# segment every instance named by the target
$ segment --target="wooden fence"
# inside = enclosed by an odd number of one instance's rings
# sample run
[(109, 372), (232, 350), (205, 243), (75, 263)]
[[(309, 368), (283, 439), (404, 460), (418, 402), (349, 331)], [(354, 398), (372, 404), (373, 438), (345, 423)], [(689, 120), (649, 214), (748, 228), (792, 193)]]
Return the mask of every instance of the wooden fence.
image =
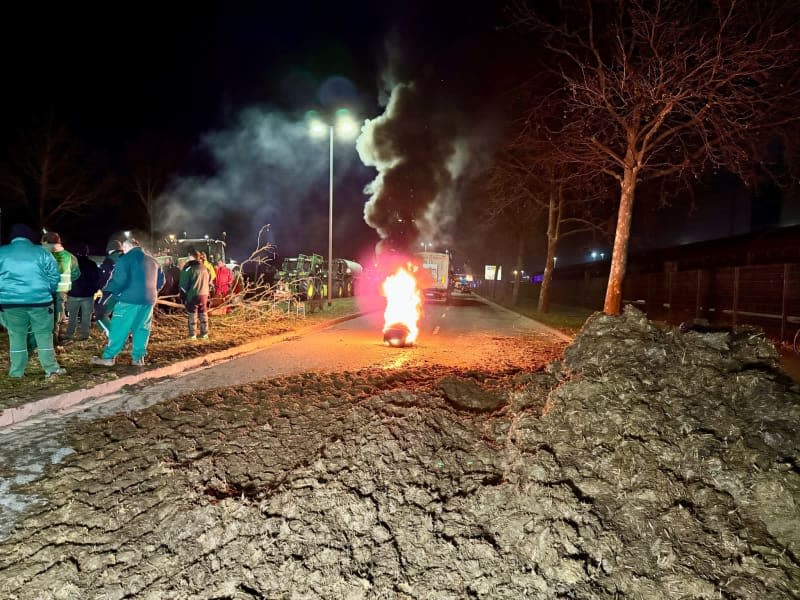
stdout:
[[(696, 319), (705, 319), (716, 325), (753, 325), (763, 328), (770, 337), (777, 341), (791, 341), (800, 324), (800, 264), (789, 263), (689, 270), (683, 271), (672, 270), (656, 273), (636, 273), (627, 275), (623, 288), (623, 303), (636, 305), (653, 320), (660, 320), (675, 324)], [(581, 279), (553, 279), (552, 303), (581, 306), (601, 311), (608, 275), (591, 274), (587, 271)], [(511, 296), (511, 282), (484, 282), (484, 293), (500, 301), (508, 301)], [(540, 284), (522, 283), (519, 297), (534, 300), (538, 297)]]

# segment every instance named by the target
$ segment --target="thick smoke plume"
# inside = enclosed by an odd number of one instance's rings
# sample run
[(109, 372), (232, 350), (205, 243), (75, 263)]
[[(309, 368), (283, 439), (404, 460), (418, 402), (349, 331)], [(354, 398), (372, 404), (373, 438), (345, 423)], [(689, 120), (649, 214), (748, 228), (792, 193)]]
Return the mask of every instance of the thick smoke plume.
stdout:
[[(259, 229), (266, 224), (271, 224), (271, 242), (276, 244), (279, 254), (290, 255), (300, 252), (320, 252), (327, 246), (327, 189), (328, 161), (327, 142), (310, 138), (307, 124), (301, 120), (293, 120), (280, 113), (257, 108), (249, 108), (241, 113), (232, 127), (208, 134), (202, 139), (202, 147), (212, 162), (208, 175), (196, 175), (175, 180), (161, 199), (158, 230), (180, 234), (186, 230), (189, 237), (218, 236), (224, 231), (228, 233), (229, 254), (245, 258), (254, 248)], [(350, 162), (355, 163), (355, 154), (340, 152), (337, 158), (337, 179), (346, 175)], [(336, 227), (346, 228), (346, 211), (342, 209)]]
[(420, 241), (442, 247), (451, 243), (450, 227), (458, 215), (460, 178), (467, 166), (470, 154), (465, 138), (460, 135), (455, 111), (439, 105), (415, 83), (400, 83), (393, 87), (384, 114), (366, 122), (357, 143), (357, 149), (362, 162), (377, 169), (379, 175), (364, 189), (370, 196), (364, 207), (364, 220), (378, 232), (381, 238), (377, 253), (390, 249), (405, 252), (413, 250)]

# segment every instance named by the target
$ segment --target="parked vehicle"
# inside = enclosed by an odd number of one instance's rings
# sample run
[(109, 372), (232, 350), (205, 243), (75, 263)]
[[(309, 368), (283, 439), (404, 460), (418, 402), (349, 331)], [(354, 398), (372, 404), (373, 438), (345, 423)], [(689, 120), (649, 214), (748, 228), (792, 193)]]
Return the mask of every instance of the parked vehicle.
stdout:
[(446, 304), (450, 302), (453, 285), (453, 278), (451, 270), (451, 258), (449, 253), (433, 252), (419, 252), (415, 254), (421, 261), (421, 267), (428, 274), (421, 283), (423, 289), (424, 299), (429, 300), (444, 301)]
[[(283, 260), (277, 278), (282, 286), (300, 299), (309, 300), (317, 298), (328, 298), (328, 267), (327, 262), (320, 254), (300, 254), (296, 257), (288, 257)], [(359, 263), (347, 259), (335, 258), (332, 276), (332, 297), (336, 298), (353, 296), (355, 292), (355, 283), (364, 270)]]

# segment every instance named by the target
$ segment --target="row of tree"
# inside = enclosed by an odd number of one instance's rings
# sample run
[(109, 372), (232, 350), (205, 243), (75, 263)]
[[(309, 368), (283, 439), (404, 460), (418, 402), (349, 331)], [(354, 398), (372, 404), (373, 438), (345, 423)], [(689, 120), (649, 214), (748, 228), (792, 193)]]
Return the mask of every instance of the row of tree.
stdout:
[[(525, 242), (534, 230), (544, 232), (546, 259), (538, 309), (548, 311), (550, 285), (558, 243), (571, 234), (605, 226), (612, 215), (613, 249), (603, 312), (619, 314), (636, 191), (644, 191), (639, 201), (655, 202), (680, 186), (690, 187), (705, 171), (723, 169), (738, 176), (747, 185), (769, 178), (783, 185), (797, 185), (791, 167), (797, 165), (800, 116), (800, 4), (790, 0), (716, 0), (687, 2), (683, 0), (594, 0), (577, 9), (563, 9), (550, 16), (532, 10), (520, 0), (512, 8), (513, 23), (539, 40), (543, 56), (536, 75), (526, 85), (504, 144), (497, 153), (489, 178), (489, 199), (486, 210), (490, 222), (503, 222), (516, 236), (519, 273)], [(783, 168), (779, 171), (770, 167), (777, 162)]]
[(130, 228), (129, 222), (147, 223), (151, 237), (155, 226), (157, 201), (186, 156), (186, 150), (179, 144), (146, 133), (126, 146), (118, 158), (87, 149), (64, 123), (60, 122), (52, 111), (19, 130), (0, 160), (0, 197), (4, 207), (11, 208), (13, 213), (21, 215), (37, 228), (58, 229), (90, 211), (105, 211), (108, 217), (121, 212), (120, 221), (130, 221), (116, 224), (107, 219), (106, 229)]

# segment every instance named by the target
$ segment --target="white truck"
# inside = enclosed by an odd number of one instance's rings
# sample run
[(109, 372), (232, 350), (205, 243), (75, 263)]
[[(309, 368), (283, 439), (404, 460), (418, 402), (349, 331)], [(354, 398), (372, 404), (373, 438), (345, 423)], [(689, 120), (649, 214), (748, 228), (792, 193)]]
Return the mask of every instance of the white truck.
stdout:
[(426, 300), (433, 300), (444, 301), (446, 304), (450, 302), (451, 293), (453, 282), (450, 262), (450, 255), (447, 253), (435, 252), (419, 252), (415, 254), (420, 259), (422, 268), (427, 272), (430, 277), (424, 283), (423, 293)]

